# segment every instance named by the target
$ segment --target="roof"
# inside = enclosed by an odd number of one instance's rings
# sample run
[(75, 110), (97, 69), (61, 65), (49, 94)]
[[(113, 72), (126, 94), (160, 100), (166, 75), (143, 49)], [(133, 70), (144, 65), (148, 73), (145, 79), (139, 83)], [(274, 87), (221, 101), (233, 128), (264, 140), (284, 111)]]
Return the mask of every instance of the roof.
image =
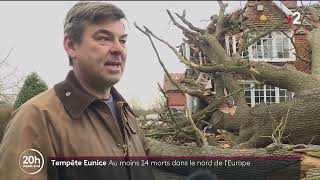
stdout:
[[(248, 4), (245, 10), (245, 15), (243, 15), (247, 17), (242, 24), (244, 27), (262, 30), (267, 29), (273, 27), (275, 22), (283, 21), (286, 17), (292, 13), (285, 5), (280, 2), (270, 1), (252, 1), (249, 3), (248, 1)], [(291, 23), (285, 23), (278, 29), (285, 30), (290, 29)], [(260, 17), (261, 15), (265, 15), (272, 23), (268, 23), (263, 21), (260, 21)], [(263, 6), (263, 10), (259, 11), (257, 9), (256, 5), (259, 5), (257, 4), (262, 4)]]
[[(164, 76), (164, 80), (163, 87), (164, 91), (173, 90), (178, 90), (170, 81), (166, 74)], [(185, 73), (170, 73), (170, 76), (175, 80), (178, 82), (180, 82), (183, 78), (184, 80), (185, 74)]]
[(274, 4), (288, 17), (293, 15), (293, 13), (289, 8), (279, 1), (273, 1)]

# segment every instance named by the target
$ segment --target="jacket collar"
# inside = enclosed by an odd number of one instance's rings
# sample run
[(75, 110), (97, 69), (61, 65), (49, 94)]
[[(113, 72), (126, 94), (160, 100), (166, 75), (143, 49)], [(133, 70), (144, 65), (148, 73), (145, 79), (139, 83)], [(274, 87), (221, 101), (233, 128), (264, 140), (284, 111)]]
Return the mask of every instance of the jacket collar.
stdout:
[[(54, 86), (54, 89), (58, 97), (64, 106), (66, 110), (70, 115), (73, 119), (77, 119), (81, 117), (82, 114), (89, 105), (95, 101), (99, 100), (98, 98), (90, 94), (81, 86), (79, 82), (75, 76), (73, 71), (71, 70), (70, 70), (65, 80), (59, 83)], [(124, 99), (117, 90), (113, 87), (111, 87), (111, 92), (110, 92), (116, 104), (121, 104), (125, 106), (127, 106), (128, 110), (132, 112), (131, 108), (128, 105)]]

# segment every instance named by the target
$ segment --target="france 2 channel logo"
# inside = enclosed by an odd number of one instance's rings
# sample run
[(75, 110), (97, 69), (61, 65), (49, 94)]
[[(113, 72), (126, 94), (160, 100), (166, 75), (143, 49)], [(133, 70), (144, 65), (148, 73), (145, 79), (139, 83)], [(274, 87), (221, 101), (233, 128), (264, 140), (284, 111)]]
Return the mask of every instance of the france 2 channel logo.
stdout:
[(287, 22), (290, 23), (291, 23), (295, 25), (300, 25), (301, 23), (300, 19), (301, 17), (301, 13), (299, 12), (294, 12), (288, 17), (287, 18)]

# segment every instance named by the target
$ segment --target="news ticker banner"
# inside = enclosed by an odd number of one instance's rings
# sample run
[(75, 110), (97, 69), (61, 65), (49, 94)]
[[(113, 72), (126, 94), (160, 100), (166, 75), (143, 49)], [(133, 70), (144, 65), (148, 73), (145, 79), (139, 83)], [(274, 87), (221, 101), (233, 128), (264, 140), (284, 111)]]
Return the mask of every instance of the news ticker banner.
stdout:
[(178, 173), (186, 176), (199, 169), (205, 169), (210, 170), (213, 174), (217, 175), (219, 179), (242, 179), (246, 178), (252, 179), (253, 176), (256, 180), (277, 177), (284, 177), (291, 180), (299, 179), (300, 175), (300, 162), (302, 158), (301, 156), (159, 156), (137, 157), (124, 157), (106, 156), (102, 157), (90, 156), (56, 156), (54, 157), (48, 157), (47, 165), (49, 178), (53, 179), (58, 176), (69, 177), (66, 179), (86, 179), (85, 176), (89, 179), (98, 179), (101, 177), (106, 177), (118, 179), (120, 174), (121, 175), (125, 176), (129, 170), (132, 174), (136, 174), (137, 179), (144, 179), (143, 175), (148, 176), (148, 172), (155, 168)]

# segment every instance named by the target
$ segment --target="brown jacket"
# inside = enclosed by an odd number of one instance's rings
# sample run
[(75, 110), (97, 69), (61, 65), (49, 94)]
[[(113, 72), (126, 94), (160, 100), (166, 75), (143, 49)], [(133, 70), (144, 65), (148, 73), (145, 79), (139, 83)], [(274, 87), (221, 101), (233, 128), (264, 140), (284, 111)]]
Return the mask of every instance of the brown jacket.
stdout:
[[(81, 87), (74, 75), (73, 71), (70, 71), (65, 81), (55, 85), (53, 89), (48, 90), (31, 99), (14, 112), (8, 125), (3, 139), (0, 145), (0, 179), (10, 180), (21, 179), (27, 179), (42, 180), (47, 179), (47, 170), (46, 166), (48, 162), (47, 157), (50, 156), (122, 156), (126, 155), (131, 156), (145, 156), (149, 149), (148, 144), (145, 142), (143, 134), (138, 126), (133, 113), (129, 106), (117, 91), (113, 88), (110, 90), (116, 105), (118, 116), (124, 125), (125, 143), (120, 132), (120, 128), (114, 119), (108, 107), (104, 102), (89, 94)], [(45, 159), (45, 164), (43, 169), (38, 173), (34, 175), (29, 175), (21, 171), (18, 161), (21, 153), (28, 149), (35, 149), (41, 152)]]

